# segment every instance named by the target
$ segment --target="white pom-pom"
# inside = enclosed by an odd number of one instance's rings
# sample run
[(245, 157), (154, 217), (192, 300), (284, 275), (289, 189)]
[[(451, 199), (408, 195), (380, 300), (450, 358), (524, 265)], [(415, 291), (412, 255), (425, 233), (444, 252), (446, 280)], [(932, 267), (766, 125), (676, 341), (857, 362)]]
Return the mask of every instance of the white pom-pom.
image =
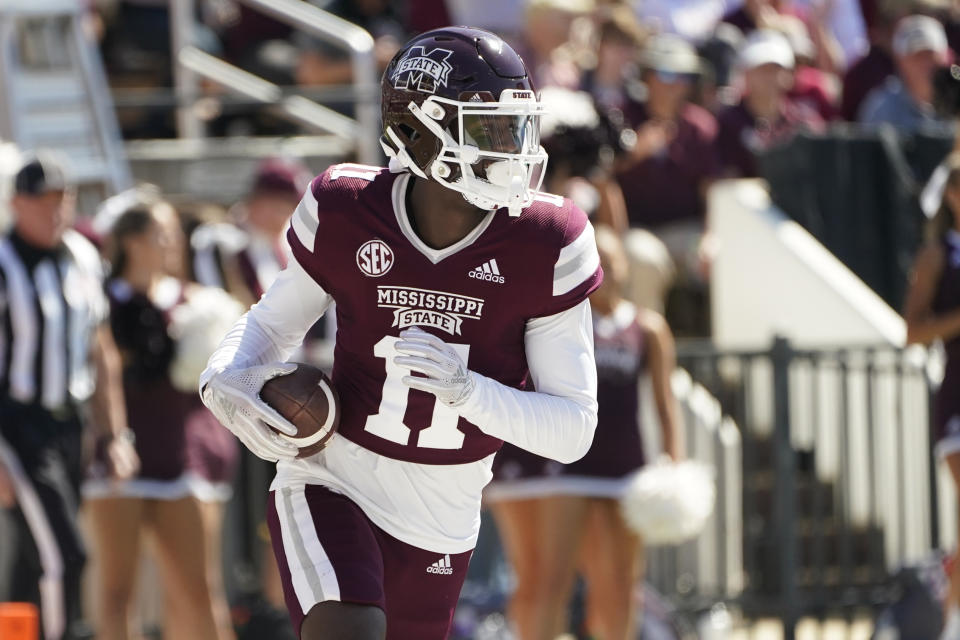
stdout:
[(703, 529), (714, 507), (715, 489), (712, 468), (700, 462), (688, 460), (677, 463), (669, 462), (658, 462), (647, 466), (637, 472), (629, 483), (620, 501), (621, 511), (628, 526), (641, 536), (647, 545), (679, 544), (697, 536)]
[(196, 286), (191, 288), (185, 302), (172, 310), (168, 333), (177, 345), (169, 370), (172, 385), (177, 389), (184, 392), (195, 393), (200, 375), (206, 367), (207, 361), (231, 327), (244, 311), (242, 305), (227, 293), (217, 288)]

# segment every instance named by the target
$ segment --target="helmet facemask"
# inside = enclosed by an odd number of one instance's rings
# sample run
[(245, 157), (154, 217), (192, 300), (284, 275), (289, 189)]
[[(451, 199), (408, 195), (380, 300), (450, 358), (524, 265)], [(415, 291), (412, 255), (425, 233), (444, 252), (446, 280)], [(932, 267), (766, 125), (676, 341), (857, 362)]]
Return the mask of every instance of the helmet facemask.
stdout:
[(468, 202), (481, 209), (493, 210), (505, 207), (512, 216), (520, 215), (522, 209), (530, 205), (542, 184), (547, 156), (539, 140), (540, 117), (546, 112), (532, 91), (507, 89), (502, 92), (499, 101), (492, 101), (493, 96), (488, 93), (464, 93), (458, 101), (434, 95), (426, 98), (420, 106), (410, 101), (408, 108), (412, 114), (439, 142), (440, 149), (431, 163), (422, 169), (410, 156), (398, 136), (388, 127), (386, 133), (393, 144), (383, 146), (388, 154), (418, 176), (431, 179), (450, 189), (461, 193)]

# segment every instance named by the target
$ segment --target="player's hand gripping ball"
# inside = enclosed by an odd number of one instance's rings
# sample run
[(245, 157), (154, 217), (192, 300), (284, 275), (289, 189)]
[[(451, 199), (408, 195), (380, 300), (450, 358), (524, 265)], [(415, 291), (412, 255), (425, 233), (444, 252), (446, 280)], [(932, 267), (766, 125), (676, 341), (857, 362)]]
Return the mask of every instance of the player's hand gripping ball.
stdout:
[(340, 416), (339, 398), (328, 377), (318, 368), (298, 362), (296, 370), (289, 374), (275, 377), (267, 381), (260, 390), (260, 398), (297, 428), (296, 436), (289, 436), (275, 430), (281, 438), (299, 447), (297, 458), (309, 457), (322, 450), (339, 426)]

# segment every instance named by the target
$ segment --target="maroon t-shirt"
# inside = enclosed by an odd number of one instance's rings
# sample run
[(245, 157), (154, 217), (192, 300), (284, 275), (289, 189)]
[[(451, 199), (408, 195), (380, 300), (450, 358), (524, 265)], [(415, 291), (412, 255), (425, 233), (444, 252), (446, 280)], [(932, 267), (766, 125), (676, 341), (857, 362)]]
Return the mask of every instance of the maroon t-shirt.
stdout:
[[(652, 156), (619, 172), (616, 177), (625, 198), (630, 225), (651, 228), (674, 222), (702, 219), (705, 213), (705, 204), (700, 187), (704, 181), (716, 177), (718, 170), (716, 147), (717, 123), (711, 114), (697, 105), (686, 104), (680, 114), (675, 135), (663, 153)], [(643, 104), (634, 102), (627, 105), (623, 112), (627, 123), (636, 130), (650, 118)]]
[(758, 177), (755, 154), (776, 144), (787, 140), (796, 133), (803, 130), (817, 132), (824, 130), (824, 124), (818, 113), (805, 105), (785, 100), (778, 118), (774, 121), (756, 118), (747, 108), (743, 99), (739, 104), (731, 106), (721, 111), (718, 117), (719, 130), (717, 139), (721, 170), (725, 177)]
[(794, 103), (803, 104), (818, 113), (822, 120), (827, 121), (836, 120), (839, 116), (839, 111), (832, 94), (828, 77), (822, 70), (808, 66), (802, 66), (795, 69), (793, 86), (788, 94), (788, 98)]
[(372, 451), (393, 458), (426, 464), (457, 464), (479, 460), (499, 449), (502, 443), (435, 401), (434, 395), (405, 387), (400, 378), (409, 372), (392, 364), (398, 333), (413, 324), (435, 334), (458, 350), (471, 370), (512, 387), (524, 389), (528, 370), (523, 342), (527, 320), (558, 313), (582, 302), (602, 282), (601, 268), (585, 270), (569, 257), (589, 236), (587, 216), (567, 199), (545, 195), (514, 218), (501, 211), (491, 215), (461, 243), (438, 255), (424, 246), (411, 229), (405, 206), (410, 174), (393, 174), (382, 168), (337, 164), (315, 179), (310, 188), (317, 205), (307, 205), (309, 194), (295, 214), (288, 236), (296, 260), (336, 302), (337, 332), (332, 380), (341, 398), (340, 435)]
[(844, 120), (852, 122), (857, 121), (860, 107), (867, 95), (875, 88), (881, 85), (887, 77), (895, 73), (894, 61), (888, 53), (876, 45), (872, 45), (870, 50), (867, 54), (848, 69), (843, 79), (843, 90), (841, 104), (841, 115)]

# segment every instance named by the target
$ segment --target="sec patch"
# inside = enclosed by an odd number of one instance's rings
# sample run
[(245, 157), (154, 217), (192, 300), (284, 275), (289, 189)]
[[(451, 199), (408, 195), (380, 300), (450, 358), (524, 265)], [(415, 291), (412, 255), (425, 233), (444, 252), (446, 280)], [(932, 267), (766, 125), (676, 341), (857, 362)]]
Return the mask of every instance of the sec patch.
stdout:
[(381, 240), (376, 239), (365, 242), (358, 250), (356, 254), (356, 259), (359, 269), (366, 275), (370, 277), (380, 277), (387, 273), (392, 267), (394, 263), (394, 256), (393, 252), (387, 244)]

